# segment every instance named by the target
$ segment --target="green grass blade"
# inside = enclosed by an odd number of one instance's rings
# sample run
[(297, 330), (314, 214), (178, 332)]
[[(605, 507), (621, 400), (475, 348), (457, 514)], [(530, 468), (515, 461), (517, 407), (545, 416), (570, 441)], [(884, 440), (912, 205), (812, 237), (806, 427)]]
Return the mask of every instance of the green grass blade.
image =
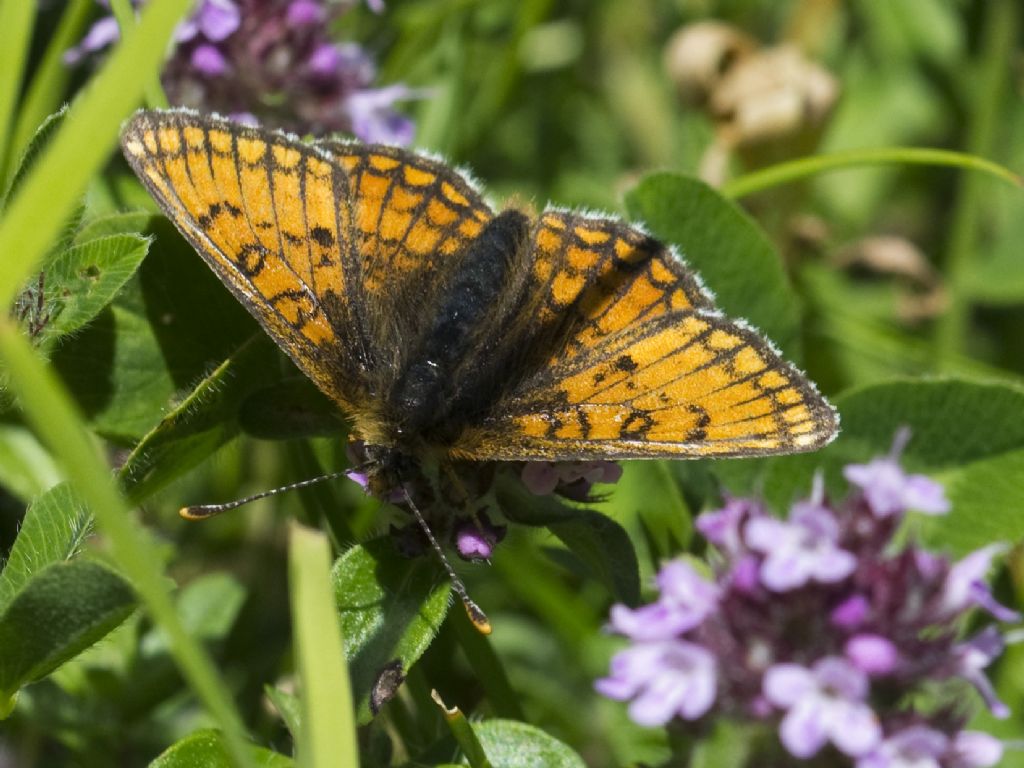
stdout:
[(726, 197), (737, 199), (777, 186), (827, 172), (855, 168), (884, 165), (926, 165), (952, 167), (986, 173), (1018, 187), (1024, 186), (1021, 177), (1003, 166), (973, 155), (947, 150), (923, 148), (889, 147), (885, 148), (859, 149), (812, 156), (778, 164), (739, 177), (722, 185), (720, 192)]
[(161, 559), (149, 537), (129, 513), (112, 480), (110, 470), (83, 426), (80, 417), (53, 371), (46, 366), (12, 320), (3, 317), (0, 321), (0, 353), (13, 389), (27, 418), (63, 466), (65, 472), (93, 513), (97, 527), (110, 540), (113, 558), (130, 581), (154, 621), (160, 625), (170, 639), (170, 648), (185, 677), (224, 732), (229, 749), (240, 766), (251, 766), (242, 722), (207, 655), (185, 630), (167, 590), (165, 577), (157, 565)]
[(18, 110), (7, 159), (7, 178), (13, 173), (19, 158), (40, 124), (51, 114), (59, 109), (64, 98), (65, 88), (72, 70), (63, 62), (63, 54), (76, 43), (87, 20), (95, 7), (93, 0), (70, 0), (67, 5), (39, 63), (36, 68)]
[(36, 12), (36, 3), (23, 0), (0, 0), (0, 30), (3, 30), (3, 45), (0, 45), (0, 168), (6, 167), (6, 160), (11, 154), (10, 133), (16, 105), (22, 88), (22, 78), (31, 41)]
[(300, 678), (302, 707), (301, 732), (299, 739), (299, 763), (306, 768), (328, 768), (332, 766), (358, 767), (354, 708), (330, 574), (330, 550), (326, 535), (293, 522), (291, 529), (289, 556), (289, 572), (297, 668)]
[(465, 755), (471, 768), (492, 768), (492, 764), (488, 759), (483, 747), (465, 716), (458, 707), (448, 708), (436, 690), (431, 692), (431, 696), (441, 711), (446, 724)]
[[(122, 35), (134, 25), (134, 12), (129, 0), (111, 0), (111, 8), (120, 28)], [(167, 108), (169, 103), (163, 91), (158, 75), (154, 75), (147, 82), (145, 86), (146, 102), (150, 108)]]
[(9, 306), (20, 287), (56, 236), (61, 224), (80, 197), (89, 179), (102, 167), (116, 141), (121, 121), (139, 102), (146, 82), (155, 76), (162, 62), (167, 43), (177, 22), (191, 5), (191, 0), (162, 0), (148, 5), (138, 26), (126, 33), (123, 42), (115, 48), (98, 74), (83, 91), (69, 111), (64, 124), (8, 206), (0, 223), (0, 307)]

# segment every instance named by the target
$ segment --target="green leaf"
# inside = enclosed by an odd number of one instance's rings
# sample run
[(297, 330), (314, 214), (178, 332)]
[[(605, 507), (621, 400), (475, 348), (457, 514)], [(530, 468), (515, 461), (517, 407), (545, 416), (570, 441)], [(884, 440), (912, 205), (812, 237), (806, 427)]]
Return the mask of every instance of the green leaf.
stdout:
[(0, 26), (4, 31), (5, 43), (0, 53), (0, 170), (7, 166), (7, 157), (11, 150), (11, 136), (16, 108), (22, 91), (22, 79), (29, 60), (35, 19), (37, 15), (34, 4), (16, 3), (0, 3)]
[(639, 564), (631, 540), (622, 526), (604, 514), (591, 510), (582, 510), (570, 520), (549, 525), (549, 530), (567, 546), (589, 569), (592, 573), (611, 593), (616, 600), (631, 605), (637, 605), (640, 597)]
[(240, 432), (238, 416), (240, 404), (245, 402), (245, 394), (267, 378), (266, 358), (273, 353), (271, 341), (263, 334), (254, 336), (206, 377), (148, 433), (137, 444), (121, 468), (119, 475), (126, 493), (137, 503), (199, 464)]
[[(74, 73), (64, 60), (64, 54), (79, 40), (95, 8), (90, 0), (69, 0), (62, 4), (61, 19), (49, 35), (43, 55), (33, 62), (32, 76), (19, 105), (16, 123), (12, 138), (11, 151), (20, 155), (31, 140), (37, 126), (44, 121), (47, 115), (57, 110), (65, 97), (67, 84)], [(12, 171), (18, 158), (8, 157), (7, 170)]]
[[(214, 572), (205, 574), (192, 581), (176, 595), (176, 609), (184, 627), (193, 638), (206, 642), (222, 641), (228, 634), (236, 620), (246, 597), (246, 590), (234, 575)], [(142, 639), (141, 650), (145, 655), (150, 656), (169, 652), (168, 637), (159, 627), (155, 628)]]
[(492, 719), (477, 723), (472, 727), (493, 768), (535, 768), (540, 765), (546, 768), (584, 768), (585, 764), (580, 756), (563, 743), (534, 726), (512, 720)]
[(123, 234), (135, 234), (153, 231), (157, 220), (162, 217), (148, 211), (123, 211), (101, 215), (84, 222), (75, 234), (73, 243), (80, 244), (102, 237)]
[[(36, 129), (20, 160), (2, 201), (0, 201), (0, 210), (17, 190), (34, 166), (41, 153), (47, 146), (62, 123), (67, 113), (67, 106), (46, 117)], [(44, 262), (44, 270), (52, 255), (62, 252), (70, 246), (85, 210), (84, 202), (79, 201), (71, 210), (67, 218), (62, 224), (49, 248), (48, 257)], [(34, 288), (38, 278), (32, 276), (27, 283)]]
[(465, 759), (472, 768), (493, 768), (492, 764), (488, 759), (482, 745), (469, 721), (458, 707), (448, 708), (435, 689), (431, 694), (432, 698), (439, 708), (445, 721), (463, 754)]
[(175, 393), (175, 384), (161, 352), (154, 330), (147, 318), (137, 312), (114, 305), (106, 309), (70, 344), (59, 345), (53, 352), (52, 363), (94, 431), (115, 442), (130, 444), (149, 431)]
[(350, 683), (337, 616), (332, 605), (332, 586), (329, 573), (330, 546), (326, 534), (293, 522), (290, 528), (289, 561), (289, 582), (295, 653), (295, 665), (300, 677), (301, 726), (298, 738), (300, 763), (307, 768), (326, 768), (336, 765), (357, 767), (359, 761)]
[(264, 687), (264, 692), (284, 722), (293, 739), (297, 739), (300, 732), (302, 719), (301, 712), (301, 704), (298, 697), (267, 683)]
[(32, 432), (21, 425), (0, 423), (0, 485), (12, 494), (26, 501), (46, 491), (61, 480), (62, 475), (53, 458)]
[(71, 247), (47, 262), (45, 269), (45, 306), (52, 315), (42, 334), (41, 344), (45, 346), (68, 334), (76, 331), (97, 316), (135, 272), (147, 253), (151, 241), (139, 235), (123, 234), (97, 238)]
[(986, 384), (951, 379), (927, 381), (910, 380), (867, 386), (839, 396), (834, 401), (841, 414), (841, 434), (833, 444), (816, 453), (768, 459), (764, 487), (765, 496), (780, 507), (809, 491), (815, 468), (824, 467), (830, 488), (842, 489), (841, 470), (844, 464), (863, 461), (888, 452), (897, 430), (905, 425), (913, 431), (901, 462), (910, 471), (933, 473), (952, 473), (970, 462), (991, 458), (1024, 447), (1024, 390), (1004, 384)]
[(921, 521), (926, 540), (936, 545), (940, 544), (960, 555), (994, 542), (1020, 542), (1024, 537), (1024, 519), (1020, 506), (1021, 490), (1024, 486), (1024, 448), (992, 458), (968, 464), (950, 478), (947, 485), (947, 494), (952, 506), (950, 514)]
[[(186, 0), (169, 0), (148, 7), (141, 13), (139, 24), (125, 32), (87, 88), (80, 90), (63, 123), (16, 194), (9, 201), (0, 220), (0, 250), (5, 256), (0, 262), (0, 307), (9, 305), (22, 284), (28, 279), (58, 233), (60, 223), (68, 217), (89, 181), (99, 171), (116, 142), (119, 124), (137, 104), (142, 94), (144, 82), (150, 81), (161, 65), (174, 27), (191, 4)], [(7, 77), (13, 69), (6, 67), (4, 71)]]
[[(149, 768), (235, 768), (236, 763), (231, 757), (219, 732), (212, 729), (204, 729), (193, 733), (174, 744), (149, 764)], [(260, 768), (291, 768), (295, 764), (290, 757), (259, 747), (249, 746), (249, 755), (251, 764)]]
[(657, 173), (645, 177), (626, 197), (626, 206), (631, 218), (643, 222), (655, 236), (678, 247), (686, 261), (699, 273), (716, 295), (716, 304), (733, 318), (746, 318), (782, 348), (793, 354), (798, 344), (798, 300), (788, 283), (780, 257), (764, 233), (746, 213), (704, 183), (694, 178), (672, 173)]
[(3, 199), (0, 203), (0, 210), (5, 205), (7, 201), (25, 179), (34, 166), (41, 152), (51, 140), (66, 116), (68, 108), (66, 106), (47, 116), (36, 128), (32, 137), (20, 157), (15, 171), (5, 192)]
[[(112, 304), (75, 338), (74, 344), (59, 345), (52, 360), (96, 431), (117, 442), (134, 443), (147, 434), (167, 411), (178, 407), (180, 393), (189, 393), (223, 361), (242, 347), (258, 330), (258, 326), (164, 217), (152, 217), (146, 234), (156, 238), (138, 272)], [(262, 387), (281, 374), (280, 353), (268, 343), (262, 366), (247, 367), (229, 396), (241, 398), (247, 386)], [(293, 366), (284, 370), (293, 375)]]
[(694, 466), (694, 462), (631, 461), (623, 463), (623, 476), (616, 485), (610, 488), (608, 500), (603, 506), (631, 532), (644, 534), (637, 537), (642, 563), (641, 578), (645, 583), (654, 575), (650, 568), (659, 564), (661, 559), (685, 550), (692, 537), (691, 507), (681, 491), (681, 486), (691, 495), (698, 490), (695, 483), (677, 481), (672, 472), (679, 472), (680, 465), (688, 468)]
[(54, 487), (33, 501), (29, 506), (0, 577), (0, 610), (4, 609), (33, 576), (49, 565), (71, 559), (76, 554), (91, 531), (91, 515), (67, 482)]
[(565, 545), (612, 594), (618, 600), (634, 606), (638, 602), (640, 593), (639, 566), (633, 544), (623, 527), (605, 514), (593, 510), (573, 507), (561, 501), (555, 495), (534, 496), (517, 480), (503, 478), (496, 488), (501, 509), (511, 521), (524, 525), (545, 526)]
[(430, 555), (410, 560), (401, 556), (389, 538), (381, 538), (351, 548), (335, 561), (332, 576), (357, 708), (357, 719), (361, 724), (369, 721), (372, 715), (369, 704), (371, 690), (379, 674), (397, 659), (406, 673), (425, 651), (440, 627), (448, 611), (450, 586), (439, 564)]
[(248, 434), (258, 438), (278, 440), (320, 436), (339, 437), (347, 431), (347, 421), (336, 403), (329, 399), (305, 375), (278, 382), (253, 392), (242, 401), (238, 416), (241, 428)]
[(94, 562), (76, 560), (70, 562), (52, 564), (35, 574), (20, 590), (0, 617), (0, 701), (8, 699), (24, 684), (41, 678), (64, 662), (100, 639), (125, 619), (135, 607), (134, 591), (122, 578), (107, 568)]

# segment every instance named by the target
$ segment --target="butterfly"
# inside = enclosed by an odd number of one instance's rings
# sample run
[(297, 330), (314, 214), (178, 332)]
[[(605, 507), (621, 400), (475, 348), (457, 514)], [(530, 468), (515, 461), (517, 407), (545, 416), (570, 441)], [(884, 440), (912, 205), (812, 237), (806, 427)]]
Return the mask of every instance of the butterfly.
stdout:
[(466, 463), (751, 456), (812, 450), (830, 441), (837, 432), (837, 414), (811, 383), (751, 327), (723, 316), (696, 275), (671, 248), (621, 219), (549, 207), (535, 217), (511, 207), (496, 213), (471, 178), (433, 157), (393, 147), (331, 140), (306, 143), (292, 136), (186, 110), (139, 111), (125, 123), (120, 141), (127, 161), (172, 222), (285, 353), (350, 419), (354, 434), (364, 443), (370, 486), (382, 494), (397, 487), (420, 487), (427, 501), (439, 502), (438, 477), (456, 475)]

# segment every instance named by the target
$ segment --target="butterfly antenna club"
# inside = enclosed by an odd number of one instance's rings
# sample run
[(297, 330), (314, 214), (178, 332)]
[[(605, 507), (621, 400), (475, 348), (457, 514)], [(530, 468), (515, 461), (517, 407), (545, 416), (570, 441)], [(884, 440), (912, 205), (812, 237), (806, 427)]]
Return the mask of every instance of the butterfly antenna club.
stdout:
[(402, 487), (405, 500), (428, 539), (450, 579), (453, 589), (460, 599), (472, 624), (482, 635), (490, 635), (492, 631), (491, 623), (484, 612), (469, 596), (465, 585), (455, 572), (428, 524), (420, 511), (413, 501), (407, 489)]

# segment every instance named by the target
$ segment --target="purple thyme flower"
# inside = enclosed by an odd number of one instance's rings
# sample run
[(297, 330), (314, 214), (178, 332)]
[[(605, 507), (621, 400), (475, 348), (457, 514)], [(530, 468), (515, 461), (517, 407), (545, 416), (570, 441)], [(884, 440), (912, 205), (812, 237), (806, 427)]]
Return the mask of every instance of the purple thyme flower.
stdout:
[[(940, 486), (925, 478), (906, 476), (895, 462), (907, 435), (902, 433), (889, 457), (845, 469), (859, 488), (838, 505), (827, 500), (819, 478), (809, 498), (794, 504), (786, 521), (769, 516), (758, 500), (729, 498), (722, 509), (699, 516), (696, 525), (717, 548), (710, 580), (683, 563), (670, 563), (658, 578), (659, 595), (654, 603), (636, 609), (614, 606), (610, 627), (631, 640), (631, 647), (615, 658), (610, 676), (597, 687), (613, 698), (638, 700), (661, 669), (663, 648), (699, 648), (712, 656), (715, 673), (714, 696), (701, 718), (715, 716), (768, 724), (776, 728), (785, 749), (798, 759), (813, 756), (830, 743), (847, 756), (836, 765), (866, 768), (985, 768), (999, 761), (1003, 745), (996, 739), (962, 730), (967, 718), (959, 681), (970, 681), (997, 716), (1007, 714), (984, 671), (1002, 651), (1006, 639), (992, 625), (966, 641), (959, 634), (970, 613), (980, 608), (1000, 620), (1017, 620), (1018, 613), (996, 603), (984, 578), (1001, 545), (987, 546), (955, 563), (943, 555), (927, 552), (900, 531), (901, 514), (911, 507), (934, 511), (947, 506)], [(661, 722), (674, 716), (664, 697), (654, 696), (656, 717), (642, 711), (643, 722)], [(675, 725), (699, 739), (705, 724), (690, 727), (677, 711)], [(933, 702), (925, 712), (914, 711), (916, 701)]]
[(221, 42), (230, 36), (239, 28), (241, 21), (241, 11), (233, 0), (201, 0), (198, 7), (193, 14), (179, 25), (175, 34), (176, 41), (180, 43), (192, 40), (201, 35), (211, 42)]
[(503, 540), (507, 532), (507, 526), (495, 525), (484, 512), (480, 512), (473, 518), (465, 519), (456, 523), (453, 533), (453, 538), (457, 552), (462, 559), (474, 562), (489, 560), (497, 544)]
[(855, 593), (846, 598), (833, 608), (830, 614), (830, 620), (835, 627), (848, 631), (852, 631), (863, 625), (868, 618), (871, 608), (869, 600), (862, 594)]
[(950, 505), (944, 494), (942, 486), (923, 475), (907, 475), (900, 466), (898, 459), (910, 436), (909, 430), (904, 428), (898, 432), (889, 455), (877, 458), (866, 464), (853, 464), (846, 467), (843, 474), (848, 481), (860, 487), (869, 506), (877, 517), (882, 518), (910, 510), (931, 514), (944, 514), (949, 511)]
[(998, 764), (1002, 759), (1004, 747), (1002, 742), (989, 734), (973, 731), (961, 731), (954, 738), (950, 747), (949, 768), (989, 768)]
[(991, 683), (983, 672), (1004, 650), (1005, 640), (996, 628), (989, 626), (970, 639), (953, 647), (951, 674), (962, 677), (974, 686), (994, 716), (1004, 720), (1010, 713), (1009, 709), (998, 697)]
[(988, 768), (998, 763), (1002, 756), (1003, 746), (999, 740), (984, 733), (968, 731), (958, 732), (952, 739), (941, 731), (922, 725), (912, 725), (887, 737), (869, 754), (856, 760), (855, 768)]
[(761, 582), (769, 589), (780, 592), (796, 589), (810, 582), (835, 583), (847, 577), (856, 568), (856, 557), (838, 546), (839, 525), (831, 512), (812, 503), (795, 506), (788, 523), (766, 516), (750, 520), (744, 530), (746, 543), (753, 550), (765, 555), (760, 571)]
[(952, 613), (957, 613), (975, 605), (985, 610), (998, 620), (1008, 622), (1019, 621), (1020, 614), (997, 602), (983, 579), (990, 568), (992, 559), (1006, 551), (1008, 547), (1003, 544), (992, 544), (969, 554), (951, 568), (946, 578), (943, 593), (943, 608)]
[(611, 610), (611, 627), (615, 631), (637, 641), (664, 640), (677, 636), (699, 625), (716, 607), (719, 592), (716, 586), (702, 577), (685, 561), (675, 561), (665, 566), (658, 575), (657, 580), (661, 595), (658, 601), (635, 610), (622, 605), (614, 605)]
[(578, 500), (587, 500), (592, 484), (600, 483), (615, 484), (622, 476), (622, 467), (614, 461), (549, 462), (538, 461), (524, 463), (521, 473), (522, 482), (531, 493), (538, 496), (556, 493)]
[(695, 528), (724, 553), (734, 556), (744, 550), (742, 530), (747, 521), (765, 514), (763, 506), (756, 501), (735, 497), (727, 497), (725, 505), (721, 509), (700, 514), (695, 521)]
[[(194, 12), (176, 29), (175, 48), (160, 77), (171, 103), (260, 121), (266, 125), (304, 134), (322, 135), (342, 131), (351, 132), (364, 141), (408, 145), (414, 137), (414, 124), (395, 110), (397, 102), (421, 98), (426, 94), (399, 84), (375, 89), (376, 70), (370, 57), (356, 44), (335, 43), (327, 34), (332, 21), (353, 4), (316, 0), (200, 0)], [(118, 39), (118, 27), (112, 16), (104, 16), (93, 26), (80, 44), (66, 53), (65, 60), (73, 64)], [(381, 0), (370, 0), (368, 4), (375, 13), (384, 10)]]
[(118, 22), (112, 15), (100, 17), (89, 29), (78, 45), (65, 51), (63, 59), (66, 64), (72, 65), (76, 64), (92, 53), (103, 49), (119, 39), (120, 32)]
[(876, 714), (865, 701), (869, 688), (867, 676), (843, 658), (829, 657), (818, 661), (810, 669), (794, 664), (778, 664), (768, 669), (764, 679), (764, 694), (771, 703), (786, 710), (780, 729), (780, 739), (790, 753), (799, 758), (807, 758), (816, 754), (827, 742), (831, 742), (842, 752), (853, 757), (864, 755), (879, 743), (881, 730)]
[(892, 641), (879, 635), (871, 634), (860, 634), (852, 637), (845, 643), (844, 652), (847, 659), (858, 669), (871, 676), (885, 675), (894, 671), (897, 667), (900, 660), (898, 649)]
[(648, 726), (663, 725), (678, 716), (686, 720), (694, 720), (705, 714), (714, 702), (716, 687), (715, 657), (702, 646), (680, 640), (638, 644), (615, 655), (611, 662), (611, 676), (596, 681), (595, 688), (605, 696), (622, 701), (633, 699), (629, 709), (630, 715), (635, 722)]
[(888, 737), (883, 741), (869, 754), (857, 760), (855, 764), (856, 768), (942, 768), (941, 758), (946, 754), (949, 748), (949, 738), (943, 732), (924, 726), (911, 726)]

